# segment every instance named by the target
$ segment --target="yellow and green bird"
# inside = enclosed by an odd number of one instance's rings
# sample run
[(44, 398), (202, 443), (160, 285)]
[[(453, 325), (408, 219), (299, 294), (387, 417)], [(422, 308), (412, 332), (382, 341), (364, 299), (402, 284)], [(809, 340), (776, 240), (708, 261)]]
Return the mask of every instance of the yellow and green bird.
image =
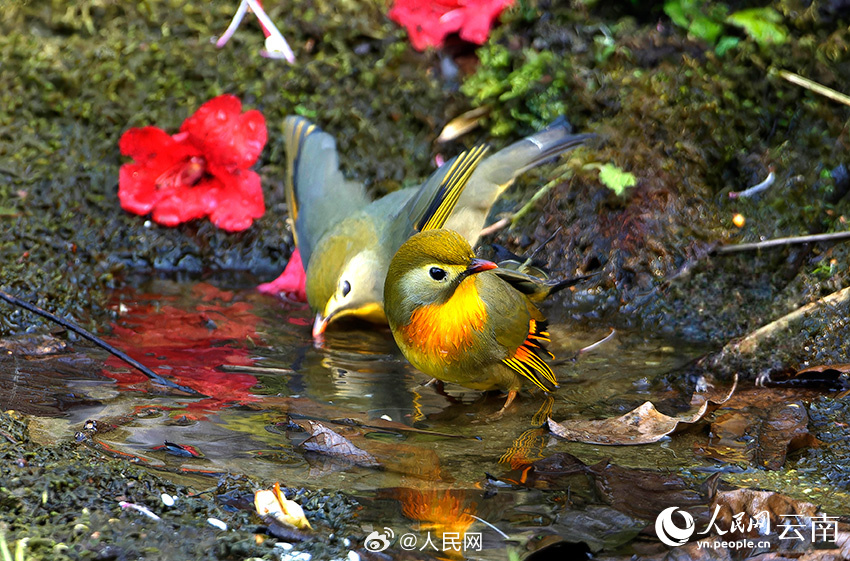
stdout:
[(521, 173), (584, 142), (593, 134), (572, 135), (565, 119), (560, 119), (545, 129), (484, 158), (488, 148), (479, 146), (442, 165), (422, 185), (393, 192), (375, 201), (369, 199), (362, 184), (346, 180), (340, 170), (334, 138), (303, 117), (291, 116), (284, 120), (284, 137), (287, 155), (286, 196), (294, 226), (295, 240), (306, 270), (306, 291), (308, 302), (315, 315), (313, 335), (318, 338), (331, 322), (348, 316), (378, 323), (387, 323), (383, 303), (384, 281), (391, 258), (405, 241), (419, 231), (445, 227), (457, 231), (472, 245), (476, 243), (491, 207), (497, 198)]
[(465, 238), (452, 230), (431, 230), (414, 235), (402, 245), (390, 263), (384, 287), (384, 309), (396, 343), (413, 366), (433, 378), (478, 390), (503, 390), (509, 395), (502, 411), (510, 405), (525, 380), (548, 392), (557, 387), (556, 377), (545, 360), (553, 357), (544, 347), (549, 338), (544, 317), (532, 301), (572, 284), (578, 279), (556, 283), (534, 278), (519, 271), (500, 268), (495, 263), (477, 258)]

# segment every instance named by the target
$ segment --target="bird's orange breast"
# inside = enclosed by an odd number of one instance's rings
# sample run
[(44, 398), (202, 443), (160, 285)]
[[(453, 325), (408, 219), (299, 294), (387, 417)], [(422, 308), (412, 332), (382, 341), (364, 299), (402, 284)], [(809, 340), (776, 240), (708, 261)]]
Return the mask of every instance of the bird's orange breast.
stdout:
[(462, 281), (453, 294), (445, 303), (427, 305), (416, 309), (411, 315), (409, 323), (400, 329), (406, 344), (421, 360), (447, 363), (455, 361), (473, 346), (476, 335), (483, 330), (487, 317), (485, 306), (479, 295), (473, 278), (467, 278)]

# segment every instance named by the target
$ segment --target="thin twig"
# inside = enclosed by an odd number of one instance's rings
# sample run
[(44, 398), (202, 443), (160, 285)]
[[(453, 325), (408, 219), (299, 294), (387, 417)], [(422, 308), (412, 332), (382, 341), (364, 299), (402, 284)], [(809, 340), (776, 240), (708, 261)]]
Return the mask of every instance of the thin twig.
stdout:
[(218, 367), (219, 370), (226, 372), (240, 372), (274, 374), (293, 374), (296, 372), (291, 369), (283, 368), (260, 366), (237, 365), (233, 364), (223, 364)]
[(846, 105), (850, 105), (850, 97), (842, 93), (813, 81), (797, 74), (784, 70), (779, 69), (777, 72), (782, 78), (790, 82), (810, 90), (825, 97)]
[(735, 192), (729, 192), (728, 195), (730, 199), (741, 198), (745, 198), (756, 194), (770, 187), (775, 182), (775, 175), (773, 167), (771, 166), (769, 173), (765, 180), (743, 191)]
[(816, 309), (828, 306), (835, 306), (847, 302), (850, 298), (850, 287), (846, 287), (814, 302), (809, 303), (778, 319), (761, 327), (742, 338), (727, 344), (720, 353), (732, 351), (742, 354), (752, 354), (760, 344), (775, 334), (786, 329), (793, 323), (805, 317)]
[(833, 233), (799, 236), (770, 239), (759, 242), (729, 245), (717, 247), (713, 252), (717, 254), (723, 254), (763, 249), (772, 247), (796, 244), (830, 241), (837, 241), (850, 239), (850, 232), (837, 232)]
[(526, 267), (530, 265), (532, 261), (540, 251), (556, 237), (558, 233), (562, 230), (562, 226), (558, 226), (558, 227), (550, 236), (534, 249), (523, 264), (523, 267)]
[(537, 191), (526, 204), (510, 217), (512, 229), (519, 219), (520, 219), (531, 210), (537, 201), (547, 193), (554, 187), (564, 180), (560, 178), (553, 180), (546, 184)]
[(588, 352), (612, 339), (615, 335), (617, 331), (613, 328), (610, 328), (610, 333), (602, 339), (595, 342), (580, 349), (576, 354), (582, 354)]
[(173, 382), (157, 374), (122, 351), (114, 347), (95, 335), (79, 326), (39, 307), (18, 298), (0, 289), (0, 299), (8, 303), (25, 309), (60, 325), (86, 339), (135, 368), (152, 380), (161, 385), (194, 395), (204, 397), (208, 397), (191, 388)]
[(499, 534), (506, 540), (511, 539), (507, 534), (491, 523), (479, 517), (474, 515), (469, 515), (473, 518), (486, 525), (495, 531)]
[(497, 221), (490, 225), (483, 228), (479, 233), (479, 237), (487, 236), (496, 232), (511, 224), (511, 220), (508, 216)]

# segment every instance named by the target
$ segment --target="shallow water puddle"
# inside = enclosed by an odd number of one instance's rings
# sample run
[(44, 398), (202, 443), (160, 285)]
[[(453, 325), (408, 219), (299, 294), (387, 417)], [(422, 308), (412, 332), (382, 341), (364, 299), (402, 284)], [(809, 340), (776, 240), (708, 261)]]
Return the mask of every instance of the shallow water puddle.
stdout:
[[(562, 386), (551, 398), (525, 390), (507, 415), (495, 422), (486, 419), (503, 405), (504, 396), (486, 395), (452, 385), (422, 386), (427, 379), (404, 362), (387, 329), (331, 330), (321, 348), (310, 340), (310, 314), (304, 305), (283, 303), (249, 290), (229, 291), (204, 283), (190, 284), (153, 280), (136, 291), (115, 294), (113, 307), (117, 317), (109, 341), (159, 373), (210, 396), (204, 399), (175, 396), (111, 357), (102, 362), (71, 354), (82, 366), (62, 377), (16, 376), (11, 382), (18, 395), (33, 395), (30, 412), (43, 418), (64, 414), (62, 423), (50, 422), (42, 439), (71, 439), (91, 419), (97, 420), (97, 431), (89, 430), (90, 444), (119, 457), (183, 475), (234, 473), (289, 487), (328, 488), (354, 494), (367, 508), (361, 515), (365, 530), (390, 528), (396, 537), (409, 532), (424, 545), (429, 532), (440, 550), (442, 535), (481, 533), (486, 547), (501, 547), (503, 537), (478, 519), (485, 520), (513, 538), (541, 530), (594, 545), (624, 543), (646, 524), (599, 504), (588, 484), (571, 480), (568, 485), (524, 481), (529, 463), (567, 451), (589, 464), (608, 458), (620, 467), (717, 469), (713, 462), (693, 459), (693, 438), (686, 435), (656, 445), (637, 447), (603, 447), (564, 442), (542, 428), (548, 411), (555, 420), (618, 416), (647, 400), (679, 399), (679, 392), (660, 378), (693, 358), (696, 351), (625, 333), (572, 361), (577, 350), (604, 337), (608, 330), (572, 334), (568, 325), (552, 325), (552, 350), (560, 360), (554, 367)], [(345, 439), (343, 448), (320, 447), (320, 453), (307, 450), (316, 422)], [(578, 503), (597, 522), (584, 529), (563, 507)], [(511, 489), (496, 479), (531, 485), (532, 489)], [(38, 363), (18, 359), (16, 368), (22, 372)], [(5, 379), (14, 369), (2, 368)]]

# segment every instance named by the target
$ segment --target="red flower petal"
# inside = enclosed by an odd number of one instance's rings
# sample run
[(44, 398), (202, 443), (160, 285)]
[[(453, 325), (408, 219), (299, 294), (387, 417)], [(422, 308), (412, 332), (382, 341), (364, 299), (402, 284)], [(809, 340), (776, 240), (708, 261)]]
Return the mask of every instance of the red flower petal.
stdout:
[(219, 193), (222, 189), (221, 181), (216, 178), (210, 178), (199, 183), (193, 187), (186, 187), (175, 190), (160, 200), (154, 208), (152, 217), (154, 221), (162, 225), (172, 227), (184, 222), (206, 216), (216, 206)]
[(430, 46), (440, 47), (448, 33), (459, 32), (462, 39), (479, 44), (485, 42), (493, 22), (504, 9), (513, 4), (515, 0), (396, 0), (388, 14), (389, 18), (406, 28), (408, 32), (412, 46), (421, 51)]
[(193, 115), (186, 119), (181, 127), (180, 131), (188, 133), (190, 142), (202, 150), (209, 161), (228, 168), (247, 168), (254, 164), (262, 151), (267, 139), (267, 132), (263, 115), (258, 111), (252, 110), (242, 114), (240, 99), (230, 95), (221, 95), (203, 104)]
[(223, 181), (223, 188), (216, 195), (215, 207), (209, 211), (209, 216), (214, 225), (225, 230), (233, 232), (244, 230), (251, 226), (253, 220), (262, 216), (265, 210), (263, 193), (259, 176), (251, 170), (237, 170), (231, 175), (225, 175), (217, 170), (216, 175)]
[(473, 0), (466, 4), (464, 21), (459, 30), (459, 34), (462, 39), (477, 44), (483, 44), (487, 40), (491, 27), (503, 10), (513, 4), (513, 0)]
[(171, 136), (156, 127), (133, 128), (123, 134), (119, 144), (122, 153), (134, 158), (135, 162), (123, 165), (119, 173), (119, 196), (123, 209), (140, 214), (153, 213), (153, 219), (160, 224), (171, 226), (208, 215), (216, 225), (230, 231), (243, 230), (264, 213), (264, 202), (259, 176), (247, 168), (255, 163), (268, 139), (263, 115), (255, 110), (242, 113), (240, 100), (228, 95), (215, 98), (204, 104), (184, 122), (179, 133)]
[(157, 185), (166, 174), (179, 172), (181, 162), (199, 154), (198, 150), (187, 143), (176, 140), (160, 129), (155, 127), (131, 128), (123, 134), (119, 142), (119, 146), (122, 154), (133, 157), (135, 162), (122, 165), (119, 172), (119, 189), (118, 194), (122, 208), (130, 212), (143, 215), (149, 213), (154, 207), (167, 193), (157, 189)]
[(119, 147), (122, 154), (131, 157), (139, 164), (160, 167), (171, 165), (185, 158), (195, 155), (200, 155), (200, 151), (191, 145), (168, 135), (165, 131), (153, 126), (149, 126), (141, 128), (131, 128), (124, 133), (119, 142)]
[(283, 293), (289, 294), (299, 301), (306, 302), (306, 276), (299, 250), (296, 248), (282, 273), (274, 280), (268, 283), (261, 284), (256, 288), (262, 293), (276, 295)]
[(158, 170), (138, 164), (123, 164), (119, 171), (119, 187), (118, 194), (121, 206), (126, 211), (141, 215), (149, 213), (161, 198), (155, 187), (156, 178), (158, 174)]

